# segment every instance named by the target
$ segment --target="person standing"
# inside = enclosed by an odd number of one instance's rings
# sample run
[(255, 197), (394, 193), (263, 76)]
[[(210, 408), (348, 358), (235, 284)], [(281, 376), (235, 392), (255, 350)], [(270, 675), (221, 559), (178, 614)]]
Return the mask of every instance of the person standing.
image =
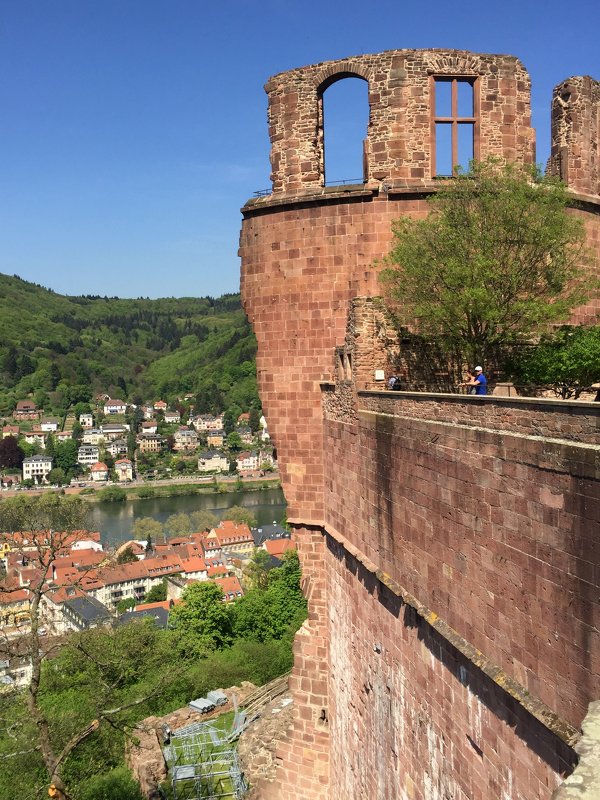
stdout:
[(475, 366), (475, 375), (473, 379), (472, 378), (472, 383), (475, 387), (475, 395), (487, 395), (487, 379), (485, 375), (481, 366)]

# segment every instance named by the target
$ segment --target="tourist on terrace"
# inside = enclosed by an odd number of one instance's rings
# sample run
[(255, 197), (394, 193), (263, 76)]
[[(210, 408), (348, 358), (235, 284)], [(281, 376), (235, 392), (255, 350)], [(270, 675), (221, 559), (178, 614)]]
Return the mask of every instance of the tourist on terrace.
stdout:
[[(483, 372), (483, 369), (480, 365), (475, 367), (474, 375), (471, 375), (470, 380), (464, 384), (475, 388), (474, 394), (479, 395), (487, 395), (487, 379)], [(468, 393), (472, 393), (471, 389)]]

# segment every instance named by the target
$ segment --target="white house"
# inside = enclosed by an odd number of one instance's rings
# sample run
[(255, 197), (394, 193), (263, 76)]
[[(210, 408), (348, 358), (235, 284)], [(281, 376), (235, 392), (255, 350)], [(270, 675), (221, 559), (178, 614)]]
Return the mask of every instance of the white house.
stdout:
[(101, 426), (102, 434), (106, 440), (121, 438), (129, 432), (129, 424), (110, 423)]
[(121, 455), (127, 454), (128, 450), (128, 445), (126, 439), (116, 439), (106, 444), (105, 450), (114, 458)]
[(179, 423), (181, 419), (180, 411), (167, 410), (164, 415), (164, 419), (165, 423), (170, 424)]
[(79, 422), (82, 428), (92, 428), (94, 423), (94, 419), (92, 413), (86, 413), (88, 412), (80, 414), (79, 418)]
[(88, 467), (90, 467), (99, 461), (99, 450), (98, 446), (90, 445), (83, 445), (79, 447), (77, 459), (78, 463)]
[(59, 424), (59, 420), (56, 418), (44, 418), (40, 424), (40, 428), (43, 432), (48, 433), (53, 433), (58, 431)]
[(91, 466), (90, 471), (92, 481), (97, 482), (102, 482), (107, 480), (109, 475), (109, 470), (106, 464), (102, 462), (97, 462)]
[(24, 459), (22, 467), (23, 475), (24, 480), (30, 479), (37, 483), (47, 483), (47, 474), (51, 471), (53, 463), (53, 458), (45, 455), (36, 455)]
[(124, 401), (117, 399), (107, 399), (104, 404), (104, 415), (117, 414), (125, 414), (127, 409), (127, 405)]
[(117, 475), (117, 479), (121, 482), (128, 481), (132, 480), (133, 472), (133, 466), (131, 460), (124, 458), (116, 461), (114, 467)]
[(215, 450), (213, 451), (206, 451), (201, 453), (198, 459), (198, 471), (202, 473), (217, 472), (226, 472), (229, 468), (228, 458), (220, 451)]
[(92, 428), (84, 432), (82, 438), (82, 444), (97, 445), (104, 443), (105, 437), (101, 429)]
[(255, 451), (246, 451), (239, 454), (236, 462), (237, 464), (237, 468), (240, 473), (245, 472), (250, 472), (258, 470), (260, 465), (259, 454)]

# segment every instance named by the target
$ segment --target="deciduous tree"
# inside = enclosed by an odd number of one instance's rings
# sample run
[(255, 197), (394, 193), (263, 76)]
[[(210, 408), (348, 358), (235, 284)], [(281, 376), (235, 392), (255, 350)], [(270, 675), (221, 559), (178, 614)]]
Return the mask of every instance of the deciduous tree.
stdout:
[(553, 177), (542, 177), (537, 170), (490, 160), (472, 164), (470, 170), (448, 181), (430, 198), (431, 214), (425, 219), (400, 218), (394, 225), (394, 243), (381, 276), (384, 295), (401, 324), (433, 336), (466, 355), (472, 361), (484, 361), (497, 346), (528, 336), (567, 316), (571, 308), (582, 301), (591, 287), (586, 283), (584, 233), (581, 220), (568, 213), (570, 198), (564, 185)]

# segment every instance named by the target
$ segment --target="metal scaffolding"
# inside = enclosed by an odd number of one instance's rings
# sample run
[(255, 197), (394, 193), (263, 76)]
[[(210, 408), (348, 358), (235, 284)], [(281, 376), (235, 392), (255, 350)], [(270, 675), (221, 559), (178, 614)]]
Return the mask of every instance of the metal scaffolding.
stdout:
[(231, 733), (219, 729), (207, 723), (197, 723), (181, 729), (171, 735), (169, 744), (164, 747), (164, 754), (170, 771), (173, 800), (241, 800), (248, 788), (240, 767), (237, 751), (230, 741)]

